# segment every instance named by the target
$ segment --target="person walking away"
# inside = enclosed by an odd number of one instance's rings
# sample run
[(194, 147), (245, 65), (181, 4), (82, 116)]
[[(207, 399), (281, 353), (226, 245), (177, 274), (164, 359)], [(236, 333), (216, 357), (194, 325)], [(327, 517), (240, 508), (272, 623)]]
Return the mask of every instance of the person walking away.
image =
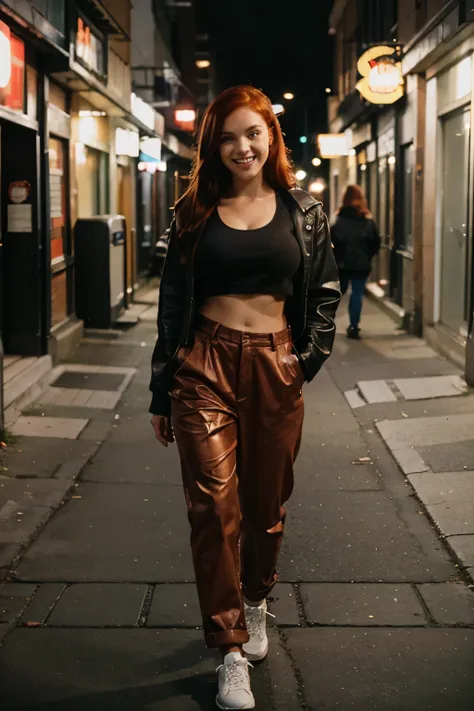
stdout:
[(380, 248), (380, 238), (374, 221), (368, 208), (367, 201), (361, 188), (356, 185), (350, 185), (346, 188), (336, 220), (331, 229), (335, 257), (338, 267), (342, 294), (346, 293), (350, 283), (351, 291), (349, 303), (349, 325), (346, 332), (349, 339), (360, 339), (360, 322), (364, 291), (372, 266), (372, 260)]
[(222, 709), (254, 709), (247, 660), (261, 660), (267, 655), (266, 599), (277, 580), (276, 567), (284, 530), (285, 504), (293, 490), (293, 466), (301, 442), (303, 415), (302, 382), (312, 380), (331, 352), (335, 333), (334, 317), (341, 295), (328, 225), (320, 204), (306, 192), (297, 189), (278, 121), (267, 96), (250, 85), (225, 90), (204, 113), (189, 189), (176, 206), (160, 289), (157, 342), (152, 358), (152, 424), (157, 440), (165, 446), (177, 439), (191, 534), (191, 546), (206, 646), (220, 648), (223, 663), (218, 669), (217, 706)]

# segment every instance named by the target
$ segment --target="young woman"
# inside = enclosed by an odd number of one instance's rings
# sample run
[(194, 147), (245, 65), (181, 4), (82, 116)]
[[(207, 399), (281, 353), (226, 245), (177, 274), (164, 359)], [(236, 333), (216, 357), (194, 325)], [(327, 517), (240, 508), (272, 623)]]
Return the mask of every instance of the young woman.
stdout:
[(335, 224), (332, 227), (332, 237), (336, 261), (339, 269), (341, 288), (343, 295), (351, 282), (351, 294), (349, 304), (349, 313), (350, 323), (347, 329), (347, 337), (354, 339), (360, 339), (360, 330), (359, 326), (362, 308), (362, 304), (365, 286), (371, 270), (371, 261), (380, 249), (380, 238), (370, 212), (363, 192), (358, 185), (349, 185), (345, 191)]
[(177, 439), (191, 531), (191, 544), (206, 644), (221, 649), (223, 664), (219, 667), (217, 705), (226, 709), (250, 709), (255, 703), (250, 687), (247, 659), (264, 659), (269, 646), (265, 630), (266, 598), (277, 580), (275, 569), (282, 539), (285, 516), (284, 504), (293, 490), (293, 466), (301, 440), (303, 413), (302, 383), (312, 379), (330, 354), (335, 334), (334, 315), (341, 296), (326, 218), (319, 204), (309, 194), (297, 189), (280, 128), (268, 97), (250, 85), (225, 90), (207, 109), (201, 125), (196, 158), (189, 189), (175, 207), (168, 252), (161, 283), (158, 319), (159, 337), (152, 357), (152, 423), (157, 439), (165, 446)]

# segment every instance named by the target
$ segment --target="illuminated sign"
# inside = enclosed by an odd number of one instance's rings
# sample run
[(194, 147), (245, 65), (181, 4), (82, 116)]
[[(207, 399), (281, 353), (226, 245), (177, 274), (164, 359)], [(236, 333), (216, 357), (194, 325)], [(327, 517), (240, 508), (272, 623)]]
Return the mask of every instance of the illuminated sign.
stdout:
[(363, 54), (358, 61), (357, 68), (362, 78), (356, 85), (357, 89), (366, 100), (374, 104), (392, 104), (401, 98), (404, 92), (404, 82), (401, 64), (398, 60), (398, 48), (387, 46), (377, 46), (370, 49)]
[(147, 127), (152, 130), (154, 130), (155, 124), (155, 112), (153, 108), (134, 93), (131, 93), (131, 113)]
[(116, 155), (123, 155), (133, 157), (139, 157), (139, 136), (138, 132), (125, 129), (118, 127), (116, 130)]
[(161, 153), (162, 143), (159, 138), (145, 138), (140, 143), (140, 153), (144, 155), (140, 155), (141, 160), (147, 160), (152, 159), (153, 161), (160, 162), (161, 160)]
[(349, 154), (349, 150), (345, 134), (318, 134), (318, 145), (321, 158), (332, 158), (346, 156)]

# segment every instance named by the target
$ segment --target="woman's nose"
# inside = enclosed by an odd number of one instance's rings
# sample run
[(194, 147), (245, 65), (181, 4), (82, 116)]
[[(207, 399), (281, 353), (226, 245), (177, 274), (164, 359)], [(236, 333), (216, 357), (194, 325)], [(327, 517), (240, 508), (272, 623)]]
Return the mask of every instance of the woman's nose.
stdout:
[(247, 138), (243, 137), (238, 140), (238, 142), (237, 147), (239, 152), (243, 153), (244, 154), (248, 152), (249, 148), (249, 142)]

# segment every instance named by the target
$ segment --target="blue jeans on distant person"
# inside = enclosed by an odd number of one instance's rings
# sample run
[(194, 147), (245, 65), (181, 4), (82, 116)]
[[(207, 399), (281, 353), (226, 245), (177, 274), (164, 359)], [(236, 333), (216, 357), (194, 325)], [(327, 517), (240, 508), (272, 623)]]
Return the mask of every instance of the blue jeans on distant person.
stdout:
[(349, 303), (349, 308), (350, 326), (353, 328), (358, 328), (361, 316), (363, 296), (367, 278), (354, 278), (347, 274), (340, 274), (340, 282), (342, 294), (345, 294), (351, 282), (351, 293)]

